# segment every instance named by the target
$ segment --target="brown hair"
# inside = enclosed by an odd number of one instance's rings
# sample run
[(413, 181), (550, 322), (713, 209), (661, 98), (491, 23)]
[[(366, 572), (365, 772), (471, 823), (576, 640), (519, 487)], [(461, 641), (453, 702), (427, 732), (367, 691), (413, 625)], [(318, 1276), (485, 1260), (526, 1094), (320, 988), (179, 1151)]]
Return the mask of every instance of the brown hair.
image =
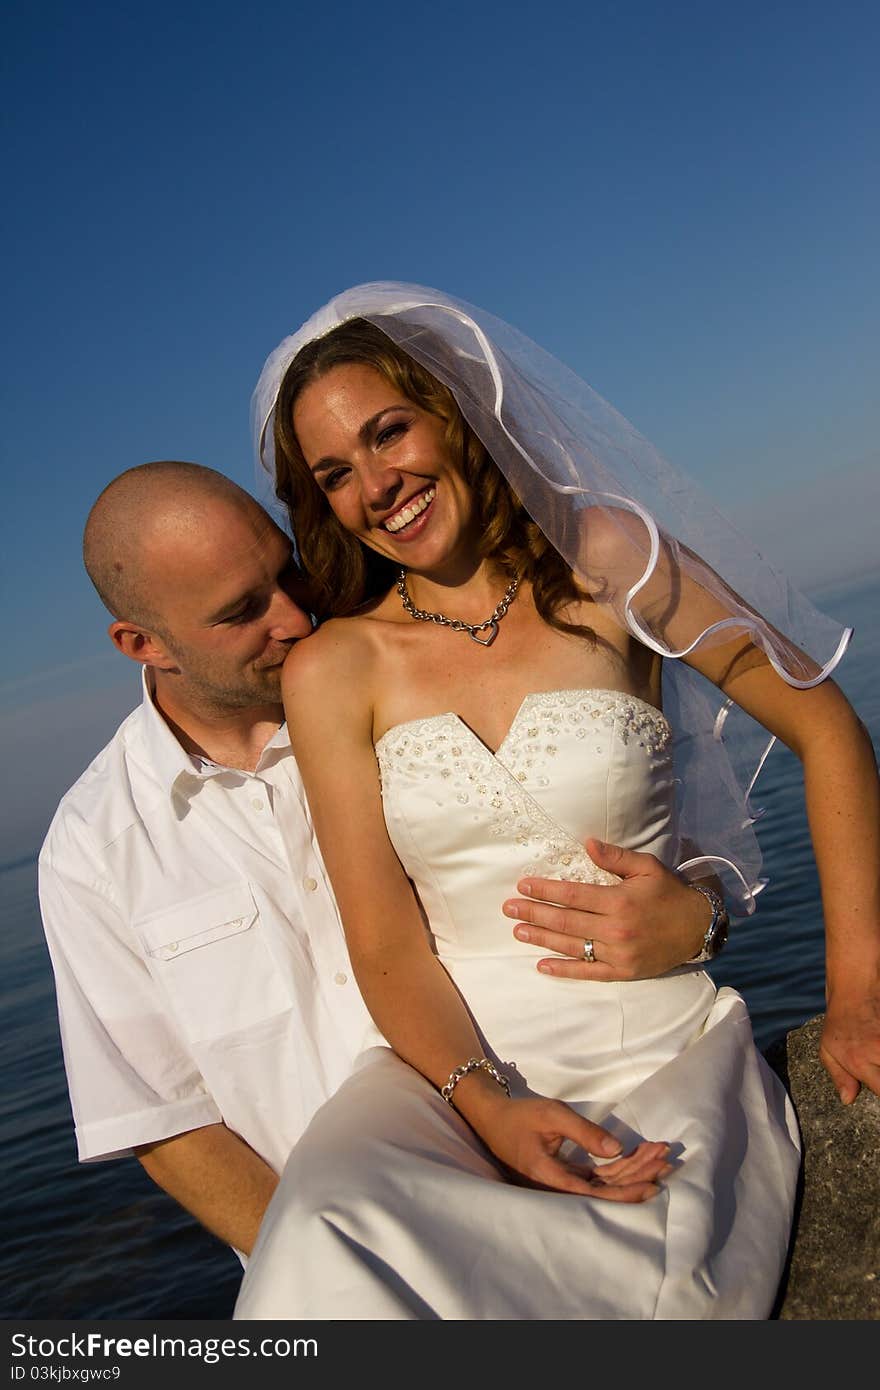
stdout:
[(288, 368), (280, 388), (274, 415), (275, 493), (287, 509), (303, 566), (313, 585), (315, 607), (319, 617), (348, 615), (366, 600), (385, 593), (396, 580), (399, 566), (364, 545), (342, 526), (306, 464), (293, 427), (293, 410), (302, 389), (341, 364), (357, 363), (373, 367), (414, 404), (445, 421), (447, 442), (475, 496), (482, 557), (493, 559), (504, 573), (531, 582), (536, 610), (547, 624), (559, 630), (595, 640), (591, 628), (565, 621), (557, 612), (568, 604), (585, 598), (566, 563), (533, 521), (476, 434), (465, 421), (452, 392), (369, 321), (354, 318), (303, 347)]

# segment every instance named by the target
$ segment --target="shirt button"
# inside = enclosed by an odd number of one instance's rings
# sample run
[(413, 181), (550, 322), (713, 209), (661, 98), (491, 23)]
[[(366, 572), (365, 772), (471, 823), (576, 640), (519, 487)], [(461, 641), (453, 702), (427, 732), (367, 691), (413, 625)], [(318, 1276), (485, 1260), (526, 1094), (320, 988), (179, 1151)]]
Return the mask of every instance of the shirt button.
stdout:
[(303, 881), (303, 886), (307, 892), (314, 892), (317, 890), (318, 884), (316, 879), (308, 875)]
[(256, 810), (262, 810), (264, 804), (261, 799), (257, 798), (252, 798), (251, 803), (252, 807)]
[(337, 985), (341, 986), (347, 983), (348, 977), (344, 972), (337, 972), (334, 977), (334, 981)]

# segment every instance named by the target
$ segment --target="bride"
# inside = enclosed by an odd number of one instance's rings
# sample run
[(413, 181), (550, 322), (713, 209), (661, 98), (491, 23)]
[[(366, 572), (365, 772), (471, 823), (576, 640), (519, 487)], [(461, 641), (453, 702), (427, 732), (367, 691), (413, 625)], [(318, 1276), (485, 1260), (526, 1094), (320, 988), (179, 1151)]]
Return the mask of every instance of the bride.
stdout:
[[(844, 1099), (878, 1080), (878, 845), (876, 772), (864, 731), (829, 675), (847, 640), (740, 543), (607, 404), (514, 331), (450, 297), (407, 285), (362, 286), (332, 302), (269, 358), (255, 398), (264, 461), (272, 461), (323, 627), (289, 656), (283, 682), (289, 726), (361, 988), (375, 1023), (358, 1068), (296, 1147), (261, 1230), (236, 1309), (237, 1318), (755, 1318), (769, 1315), (786, 1253), (798, 1163), (797, 1130), (786, 1095), (755, 1050), (743, 1001), (702, 970), (727, 922), (720, 882), (740, 911), (750, 911), (761, 880), (747, 797), (770, 731), (800, 754), (826, 909), (829, 995), (823, 1057)], [(524, 924), (513, 942), (496, 906), (513, 874), (615, 883), (590, 857), (606, 839), (651, 853), (686, 876), (706, 899), (706, 948), (694, 962), (655, 980), (577, 985), (542, 965)], [(584, 941), (584, 957), (601, 965), (599, 943)], [(709, 565), (727, 556), (725, 581)]]

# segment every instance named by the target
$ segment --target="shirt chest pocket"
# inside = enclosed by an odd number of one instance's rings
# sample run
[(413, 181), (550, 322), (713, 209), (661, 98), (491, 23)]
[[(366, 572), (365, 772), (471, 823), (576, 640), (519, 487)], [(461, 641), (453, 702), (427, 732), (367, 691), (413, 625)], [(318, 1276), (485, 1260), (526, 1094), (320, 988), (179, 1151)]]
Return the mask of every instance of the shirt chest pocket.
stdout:
[(253, 1026), (289, 1009), (292, 1000), (270, 950), (251, 887), (247, 882), (236, 881), (134, 922), (155, 977), (166, 992), (184, 1034), (194, 1042), (225, 1036)]

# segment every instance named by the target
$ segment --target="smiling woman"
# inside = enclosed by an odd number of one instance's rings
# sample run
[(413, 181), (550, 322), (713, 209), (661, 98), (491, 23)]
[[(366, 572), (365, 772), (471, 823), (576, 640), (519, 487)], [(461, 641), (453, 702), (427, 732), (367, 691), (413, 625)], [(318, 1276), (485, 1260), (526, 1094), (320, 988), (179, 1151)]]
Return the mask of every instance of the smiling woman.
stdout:
[(314, 585), (320, 616), (343, 616), (372, 595), (385, 593), (403, 565), (415, 571), (442, 542), (442, 528), (456, 532), (458, 549), (446, 557), (444, 572), (452, 584), (473, 570), (474, 558), (493, 551), (503, 574), (521, 573), (531, 582), (536, 609), (552, 627), (585, 634), (587, 630), (560, 617), (560, 608), (583, 597), (569, 568), (536, 525), (492, 461), (479, 436), (468, 426), (451, 391), (417, 362), (396, 348), (379, 328), (366, 320), (354, 320), (305, 347), (285, 375), (275, 414), (278, 453), (287, 461), (276, 477), (276, 492), (293, 519), (305, 569)]
[[(269, 358), (257, 395), (260, 433), (273, 416), (276, 483), (329, 622), (289, 656), (282, 683), (288, 724), (341, 912), (355, 972), (375, 1024), (358, 1070), (317, 1116), (291, 1157), (262, 1227), (237, 1308), (237, 1317), (336, 1317), (379, 1318), (766, 1318), (784, 1261), (798, 1162), (797, 1129), (785, 1094), (754, 1048), (744, 1002), (733, 989), (716, 990), (702, 967), (727, 920), (717, 883), (685, 881), (722, 867), (747, 907), (757, 886), (743, 843), (744, 796), (720, 747), (707, 746), (669, 671), (717, 692), (715, 728), (733, 731), (732, 702), (797, 751), (805, 763), (813, 833), (828, 900), (830, 998), (824, 1057), (839, 1086), (880, 1083), (876, 988), (864, 968), (880, 964), (877, 873), (853, 847), (856, 828), (879, 849), (877, 781), (863, 729), (827, 674), (847, 643), (839, 631), (824, 662), (809, 655), (728, 585), (690, 544), (661, 532), (643, 497), (623, 489), (622, 470), (637, 481), (644, 443), (601, 402), (578, 414), (566, 404), (582, 384), (549, 385), (546, 359), (475, 309), (419, 287), (378, 285), (351, 290)], [(597, 894), (621, 892), (606, 857), (609, 839), (665, 877), (673, 916), (702, 901), (704, 950), (660, 978), (619, 980), (600, 930), (574, 945), (589, 984), (574, 987), (564, 955), (548, 958), (523, 924), (513, 940), (499, 907), (512, 880), (561, 878)], [(704, 779), (715, 774), (712, 814), (705, 816)], [(853, 887), (872, 915), (853, 914)], [(687, 839), (696, 823), (709, 838)]]
[[(327, 497), (332, 511), (346, 532), (394, 561), (412, 553), (413, 547), (430, 535), (430, 548), (421, 563), (430, 563), (429, 555), (444, 547), (443, 532), (454, 534), (458, 548), (470, 552), (477, 531), (472, 489), (467, 485), (442, 417), (393, 392), (389, 399), (389, 380), (375, 368), (349, 363), (330, 369), (302, 389), (296, 401), (292, 423), (307, 466)], [(362, 330), (375, 337), (379, 332), (365, 324)], [(442, 532), (437, 525), (438, 508), (443, 517)], [(455, 566), (454, 552), (446, 560)]]

